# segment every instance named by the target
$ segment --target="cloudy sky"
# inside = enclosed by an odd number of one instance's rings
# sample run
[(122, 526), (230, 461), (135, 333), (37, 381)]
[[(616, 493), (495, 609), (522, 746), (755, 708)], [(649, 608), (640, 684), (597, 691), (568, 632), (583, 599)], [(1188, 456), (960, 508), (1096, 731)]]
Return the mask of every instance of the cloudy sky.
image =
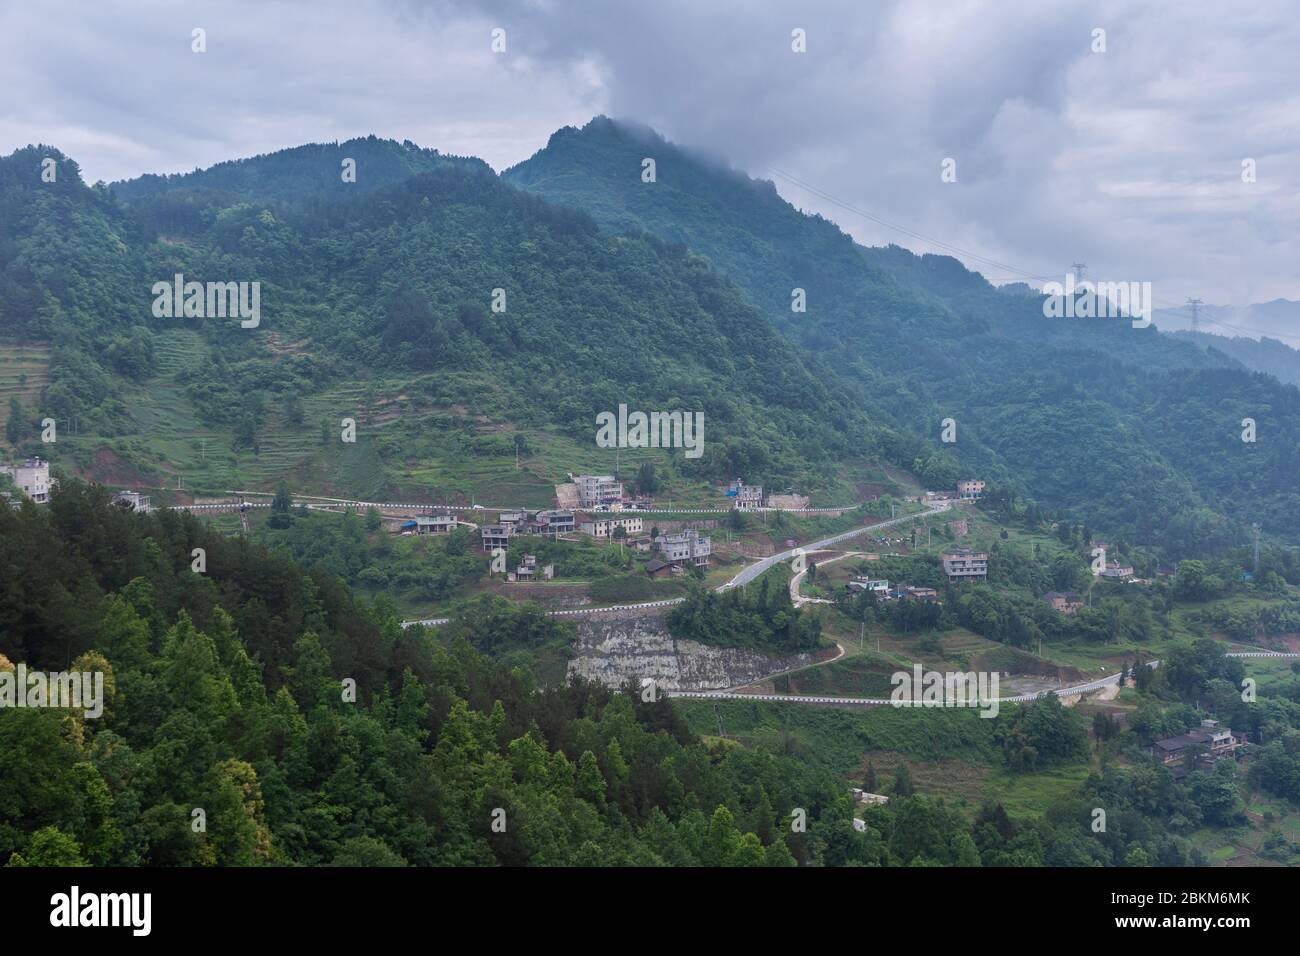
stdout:
[[(499, 170), (528, 157), (561, 125), (581, 125), (597, 112), (642, 121), (680, 143), (719, 153), (752, 175), (771, 179), (794, 204), (830, 217), (862, 242), (952, 252), (994, 281), (1060, 278), (1073, 260), (1085, 261), (1089, 278), (1152, 282), (1158, 306), (1191, 297), (1235, 305), (1300, 295), (1300, 28), (1286, 2), (963, 0), (347, 0), (189, 2), (185, 0), (70, 0), (57, 6), (0, 0), (0, 155), (32, 142), (52, 144), (78, 160), (88, 181), (185, 170), (292, 145), (375, 133), (484, 159)], [(206, 30), (207, 53), (191, 52), (193, 29)], [(493, 28), (505, 30), (505, 53), (491, 51)], [(791, 50), (795, 28), (806, 31), (806, 53)], [(954, 159), (956, 182), (942, 182), (942, 163)], [(1255, 160), (1256, 180), (1243, 183), (1243, 160)]]

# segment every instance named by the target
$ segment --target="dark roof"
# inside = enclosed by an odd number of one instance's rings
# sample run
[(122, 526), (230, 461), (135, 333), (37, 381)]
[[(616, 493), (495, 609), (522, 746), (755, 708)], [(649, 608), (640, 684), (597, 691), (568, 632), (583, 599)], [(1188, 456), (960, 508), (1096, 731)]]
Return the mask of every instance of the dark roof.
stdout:
[(652, 559), (646, 563), (646, 571), (652, 573), (666, 567), (671, 567), (671, 564), (658, 559)]

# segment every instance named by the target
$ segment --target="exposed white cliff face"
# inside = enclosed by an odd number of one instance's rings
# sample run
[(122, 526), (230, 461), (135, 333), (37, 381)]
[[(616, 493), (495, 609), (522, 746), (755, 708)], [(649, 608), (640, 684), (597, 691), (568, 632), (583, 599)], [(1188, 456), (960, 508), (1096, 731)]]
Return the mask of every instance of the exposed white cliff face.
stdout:
[(573, 648), (575, 656), (568, 664), (568, 672), (612, 686), (618, 686), (630, 679), (654, 678), (660, 687), (669, 690), (704, 690), (723, 689), (752, 682), (789, 669), (814, 663), (817, 656), (807, 653), (775, 657), (744, 649), (715, 647), (688, 640), (676, 640), (669, 633), (662, 617), (637, 616), (613, 618), (590, 618), (579, 622)]

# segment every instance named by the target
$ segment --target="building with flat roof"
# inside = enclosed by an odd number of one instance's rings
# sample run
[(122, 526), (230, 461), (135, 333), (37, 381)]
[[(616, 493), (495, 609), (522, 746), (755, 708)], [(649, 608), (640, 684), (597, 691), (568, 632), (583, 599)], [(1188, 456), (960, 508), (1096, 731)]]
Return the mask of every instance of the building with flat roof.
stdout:
[(1121, 564), (1116, 561), (1110, 561), (1100, 570), (1099, 575), (1102, 577), (1115, 580), (1121, 580), (1133, 577), (1134, 573), (1133, 567)]
[(490, 552), (497, 548), (508, 549), (510, 540), (514, 532), (513, 526), (497, 524), (498, 525), (483, 525), (480, 530), (483, 552)]
[(24, 460), (22, 464), (13, 466), (0, 464), (0, 473), (10, 476), (17, 487), (26, 497), (38, 504), (48, 503), (52, 484), (49, 474), (49, 462), (37, 457)]
[(611, 475), (577, 475), (572, 477), (577, 490), (580, 508), (589, 508), (616, 503), (622, 504), (624, 496), (623, 484)]
[(763, 507), (764, 503), (763, 487), (746, 485), (741, 479), (734, 479), (730, 486), (728, 492), (733, 499), (733, 510), (754, 510)]
[(415, 520), (415, 530), (417, 534), (447, 534), (455, 528), (457, 523), (456, 518), (448, 514), (423, 515), (417, 516)]
[(960, 498), (967, 500), (977, 500), (983, 495), (986, 485), (985, 481), (976, 479), (968, 479), (966, 480), (959, 480), (957, 484), (957, 491)]
[(598, 539), (612, 537), (617, 529), (621, 528), (628, 537), (643, 532), (644, 520), (641, 516), (621, 516), (606, 518), (591, 518), (580, 523), (579, 530)]
[(691, 565), (707, 567), (711, 551), (711, 537), (701, 535), (695, 529), (688, 529), (683, 531), (670, 534), (660, 534), (655, 540), (656, 548), (662, 560), (678, 566)]
[(987, 552), (973, 550), (969, 548), (958, 548), (942, 553), (942, 565), (950, 583), (959, 583), (966, 580), (979, 580), (987, 578), (988, 566), (988, 556)]
[(540, 533), (555, 534), (572, 533), (575, 529), (575, 516), (573, 511), (565, 509), (553, 509), (536, 512), (535, 520)]

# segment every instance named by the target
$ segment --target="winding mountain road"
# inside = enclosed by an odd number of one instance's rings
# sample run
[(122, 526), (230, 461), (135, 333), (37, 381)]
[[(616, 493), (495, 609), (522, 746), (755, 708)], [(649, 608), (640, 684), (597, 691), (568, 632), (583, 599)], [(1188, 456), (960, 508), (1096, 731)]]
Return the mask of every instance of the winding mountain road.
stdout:
[[(923, 511), (900, 516), (871, 525), (857, 528), (765, 557), (746, 567), (716, 589), (720, 592), (746, 585), (780, 562), (793, 559), (797, 554), (825, 550), (844, 541), (885, 528), (948, 511), (952, 505), (948, 502), (941, 502)], [(691, 699), (757, 700), (761, 701), (852, 706), (898, 705), (887, 698), (870, 698), (742, 693), (735, 689), (723, 691), (697, 691), (663, 690), (667, 696)], [(1049, 694), (1065, 697), (1094, 692), (1118, 682), (1120, 674), (1116, 673), (1102, 678), (1066, 687), (990, 699), (984, 703), (1018, 703), (1029, 702)], [(684, 597), (643, 603), (553, 611), (546, 612), (553, 617), (580, 616), (612, 611), (651, 609), (680, 604)], [(350, 501), (322, 505), (318, 502), (295, 501), (295, 505), (334, 507), (341, 505), (363, 508), (372, 504), (380, 508), (422, 508), (428, 506)], [(1238, 658), (1300, 658), (1300, 653), (1269, 651), (1235, 651), (1224, 656)], [(174, 510), (224, 510), (241, 508), (240, 503), (174, 506)], [(400, 622), (402, 628), (418, 625), (437, 626), (449, 623), (451, 618), (428, 618)], [(835, 657), (809, 666), (814, 667), (831, 663), (844, 657), (844, 647), (839, 645), (839, 652)], [(269, 507), (269, 503), (247, 503), (246, 507)], [(779, 676), (808, 668), (796, 668), (767, 677)], [(1150, 661), (1147, 666), (1158, 666), (1159, 661)], [(465, 506), (448, 510), (471, 510)], [(638, 514), (652, 514), (656, 512), (634, 512)], [(836, 509), (805, 509), (815, 511)]]

